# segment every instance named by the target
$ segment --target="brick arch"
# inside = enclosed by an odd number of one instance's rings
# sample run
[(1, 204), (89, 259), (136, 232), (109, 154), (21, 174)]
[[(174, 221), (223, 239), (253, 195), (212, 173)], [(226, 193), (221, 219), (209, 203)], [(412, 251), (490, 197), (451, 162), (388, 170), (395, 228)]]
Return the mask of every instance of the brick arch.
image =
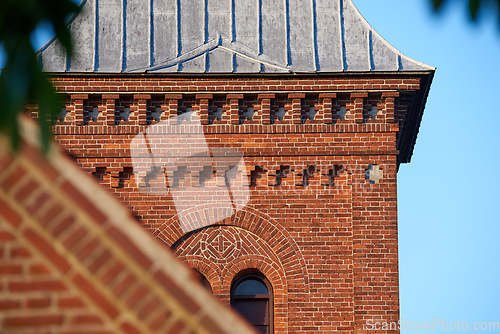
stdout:
[(288, 319), (288, 295), (287, 274), (277, 255), (264, 240), (253, 233), (239, 227), (224, 225), (217, 225), (201, 229), (188, 234), (175, 244), (174, 251), (178, 258), (202, 273), (209, 273), (207, 278), (211, 284), (215, 295), (219, 298), (221, 302), (229, 306), (231, 286), (235, 276), (245, 270), (256, 270), (263, 274), (269, 281), (273, 287), (274, 315), (274, 323), (276, 328), (280, 328), (280, 332), (287, 332), (288, 324), (284, 319)]
[[(281, 262), (275, 253), (266, 242), (254, 234), (246, 230), (232, 226), (215, 226), (199, 231), (179, 244), (175, 251), (178, 258), (189, 264), (191, 268), (199, 270), (203, 274), (211, 278), (215, 283), (220, 282), (220, 286), (223, 293), (229, 294), (231, 282), (238, 273), (246, 269), (257, 269), (269, 279), (277, 290), (287, 291), (286, 269), (282, 266)], [(238, 252), (222, 258), (216, 259), (204, 255), (204, 250), (207, 246), (203, 244), (205, 235), (217, 236), (230, 230), (238, 237), (244, 240), (239, 246)]]
[(206, 260), (202, 257), (197, 256), (193, 256), (188, 258), (180, 258), (186, 263), (187, 263), (190, 268), (198, 270), (209, 282), (212, 289), (214, 295), (221, 295), (222, 291), (223, 285), (220, 272), (215, 268), (206, 263)]
[(283, 292), (287, 290), (287, 286), (286, 275), (282, 274), (283, 270), (275, 262), (269, 261), (269, 259), (261, 255), (255, 255), (253, 256), (246, 256), (238, 258), (230, 262), (222, 273), (222, 285), (223, 291), (230, 291), (232, 283), (237, 275), (244, 270), (255, 269), (262, 273), (271, 283), (273, 287), (275, 295), (281, 296), (280, 302), (285, 303), (286, 305), (287, 295)]
[[(233, 226), (241, 228), (254, 234), (266, 242), (277, 256), (284, 268), (287, 268), (287, 276), (292, 276), (296, 278), (288, 287), (295, 293), (308, 295), (309, 289), (309, 285), (308, 274), (306, 264), (301, 251), (294, 240), (286, 229), (266, 214), (249, 206), (247, 206), (229, 217), (212, 226)], [(175, 215), (165, 222), (160, 227), (153, 231), (153, 235), (171, 247), (184, 238), (188, 237), (197, 231), (187, 233), (183, 232), (179, 222), (179, 218), (186, 219), (199, 226), (203, 226), (204, 217), (208, 217), (216, 215), (215, 211), (222, 212), (229, 212), (234, 208), (230, 207), (215, 208), (211, 205), (204, 205), (194, 206)]]
[(236, 276), (244, 270), (253, 269), (257, 270), (265, 276), (271, 284), (273, 288), (273, 299), (274, 329), (276, 333), (288, 333), (288, 322), (283, 319), (288, 319), (288, 302), (287, 283), (286, 276), (280, 274), (281, 268), (277, 267), (275, 263), (270, 262), (269, 259), (263, 256), (245, 256), (234, 260), (228, 264), (226, 269), (223, 273), (222, 280), (223, 292), (229, 295), (231, 290), (231, 286)]

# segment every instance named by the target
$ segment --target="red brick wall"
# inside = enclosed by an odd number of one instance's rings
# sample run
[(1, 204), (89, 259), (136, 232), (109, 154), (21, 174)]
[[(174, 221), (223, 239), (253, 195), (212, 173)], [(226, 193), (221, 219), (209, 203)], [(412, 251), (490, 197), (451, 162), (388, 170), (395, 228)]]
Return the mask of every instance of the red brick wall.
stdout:
[[(55, 86), (68, 97), (66, 121), (55, 124), (56, 139), (84, 169), (98, 177), (99, 182), (118, 196), (149, 231), (168, 246), (172, 246), (179, 257), (206, 276), (218, 298), (228, 305), (231, 282), (236, 274), (245, 269), (254, 268), (265, 274), (273, 286), (275, 301), (274, 324), (276, 333), (360, 333), (367, 320), (397, 321), (399, 316), (396, 174), (399, 136), (405, 125), (405, 114), (420, 88), (420, 77), (416, 75), (296, 77), (113, 77), (71, 76), (53, 78)], [(134, 136), (156, 121), (150, 111), (161, 108), (160, 121), (176, 115), (179, 107), (188, 106), (199, 113), (209, 147), (233, 148), (244, 154), (250, 184), (250, 201), (244, 209), (213, 227), (186, 235), (182, 231), (171, 195), (148, 195), (140, 192), (133, 176), (129, 145)], [(197, 193), (193, 192), (190, 199), (194, 207), (182, 214), (198, 219), (214, 208), (204, 206), (196, 207)], [(127, 122), (115, 117), (116, 104), (130, 106), (131, 116)], [(374, 183), (365, 175), (370, 168), (383, 170), (381, 179)], [(251, 105), (256, 112), (252, 121), (242, 121), (241, 112)], [(86, 110), (99, 109), (97, 121), (88, 120)], [(317, 113), (312, 121), (303, 117), (312, 105)], [(285, 168), (289, 170), (287, 177), (277, 181), (277, 173)], [(224, 109), (221, 119), (214, 119), (213, 113), (219, 106)], [(337, 113), (342, 105), (348, 110), (343, 121)], [(276, 116), (279, 107), (284, 107), (285, 117), (280, 121)], [(374, 120), (368, 113), (376, 105), (379, 112)], [(217, 235), (227, 241), (222, 248), (216, 245)], [(310, 176), (304, 185), (304, 172), (309, 168)]]
[(22, 119), (23, 139), (20, 152), (12, 157), (6, 136), (0, 134), (0, 334), (32, 333), (76, 333), (218, 333), (254, 333), (237, 317), (224, 309), (196, 282), (191, 271), (181, 264), (161, 243), (157, 242), (132, 219), (128, 210), (54, 147), (48, 156), (43, 156), (35, 145), (37, 136), (33, 120)]

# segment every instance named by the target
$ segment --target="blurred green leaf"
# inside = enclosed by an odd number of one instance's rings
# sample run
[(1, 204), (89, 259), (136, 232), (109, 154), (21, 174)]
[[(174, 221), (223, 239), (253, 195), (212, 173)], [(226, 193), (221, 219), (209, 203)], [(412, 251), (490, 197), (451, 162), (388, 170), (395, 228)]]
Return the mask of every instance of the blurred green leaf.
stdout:
[(469, 0), (469, 10), (471, 18), (474, 21), (476, 21), (478, 17), (478, 13), (481, 5), (481, 1), (479, 0)]
[[(472, 22), (478, 22), (480, 19), (480, 12), (481, 8), (485, 8), (488, 10), (492, 10), (496, 12), (499, 29), (500, 27), (500, 0), (468, 0), (468, 10), (469, 16)], [(430, 0), (433, 8), (435, 12), (439, 12), (443, 9), (445, 4), (452, 2), (448, 0)]]
[(439, 10), (442, 6), (444, 4), (444, 0), (432, 0), (432, 2), (434, 10)]
[(17, 150), (19, 143), (19, 135), (18, 114), (24, 110), (26, 104), (31, 101), (39, 106), (39, 120), (41, 127), (41, 141), (44, 151), (48, 149), (50, 134), (50, 122), (52, 115), (58, 111), (60, 107), (59, 98), (47, 77), (42, 71), (38, 63), (36, 52), (31, 43), (31, 37), (36, 28), (43, 24), (49, 24), (54, 30), (56, 36), (70, 56), (72, 51), (71, 35), (65, 21), (71, 16), (79, 13), (80, 7), (70, 0), (0, 0), (0, 42), (6, 54), (5, 64), (0, 75), (0, 101), (2, 101), (2, 117), (0, 117), (0, 131), (10, 135), (13, 150)]

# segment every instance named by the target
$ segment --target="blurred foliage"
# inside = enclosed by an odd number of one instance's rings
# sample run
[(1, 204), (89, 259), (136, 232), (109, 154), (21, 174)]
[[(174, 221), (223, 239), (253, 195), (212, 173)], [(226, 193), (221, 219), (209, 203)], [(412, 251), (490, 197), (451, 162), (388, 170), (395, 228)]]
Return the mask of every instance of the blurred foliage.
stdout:
[(19, 134), (18, 114), (23, 110), (28, 102), (37, 104), (39, 111), (39, 120), (41, 127), (41, 141), (44, 151), (48, 149), (50, 133), (50, 123), (53, 114), (57, 113), (61, 106), (59, 98), (47, 77), (41, 70), (38, 62), (36, 53), (31, 42), (32, 35), (36, 28), (43, 24), (51, 25), (58, 39), (70, 55), (72, 51), (71, 36), (65, 22), (70, 16), (79, 12), (80, 7), (70, 0), (0, 0), (0, 42), (5, 52), (5, 63), (0, 76), (0, 101), (1, 105), (0, 118), (0, 131), (5, 132), (10, 135), (13, 149), (18, 149), (20, 139)]
[[(468, 6), (470, 19), (474, 22), (476, 22), (480, 20), (479, 14), (481, 9), (483, 8), (487, 10), (491, 10), (496, 12), (499, 27), (500, 29), (500, 0), (465, 0), (468, 1)], [(435, 11), (441, 11), (445, 4), (453, 2), (455, 0), (431, 0), (433, 7)]]

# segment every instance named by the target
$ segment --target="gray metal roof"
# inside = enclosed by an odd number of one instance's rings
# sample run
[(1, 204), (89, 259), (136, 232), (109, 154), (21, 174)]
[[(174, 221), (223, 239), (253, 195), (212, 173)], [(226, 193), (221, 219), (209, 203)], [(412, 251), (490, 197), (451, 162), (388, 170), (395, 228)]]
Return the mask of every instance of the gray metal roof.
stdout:
[(50, 72), (151, 73), (171, 72), (192, 73), (277, 73), (401, 71), (429, 71), (435, 68), (404, 56), (378, 35), (357, 10), (351, 0), (83, 0), (81, 13), (69, 23), (74, 41), (75, 53), (71, 60), (67, 59), (57, 40), (52, 40), (38, 52), (44, 71)]

